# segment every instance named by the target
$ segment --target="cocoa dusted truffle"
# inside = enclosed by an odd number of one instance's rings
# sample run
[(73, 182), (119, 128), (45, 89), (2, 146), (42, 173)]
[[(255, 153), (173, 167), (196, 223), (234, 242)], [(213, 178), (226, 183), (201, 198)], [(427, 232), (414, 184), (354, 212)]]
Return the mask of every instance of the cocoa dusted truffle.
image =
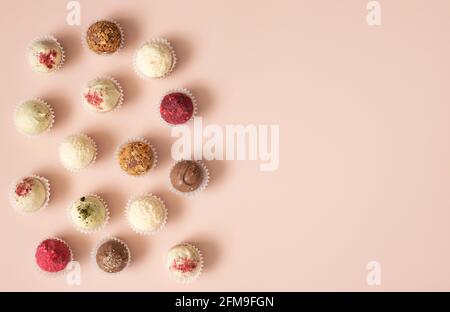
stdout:
[(184, 193), (194, 191), (198, 189), (202, 183), (205, 177), (201, 164), (195, 161), (189, 160), (183, 160), (176, 163), (173, 167), (170, 173), (170, 181), (173, 187), (177, 190)]
[(116, 273), (122, 271), (128, 264), (130, 260), (130, 253), (128, 248), (125, 243), (120, 240), (116, 238), (112, 238), (107, 240), (100, 244), (96, 251), (95, 258), (97, 264), (100, 269), (105, 272), (110, 273)]
[(89, 48), (93, 51), (98, 54), (110, 54), (116, 52), (121, 48), (123, 39), (121, 29), (119, 25), (115, 22), (103, 20), (104, 21), (98, 21), (93, 24), (88, 28), (86, 38), (86, 42)]

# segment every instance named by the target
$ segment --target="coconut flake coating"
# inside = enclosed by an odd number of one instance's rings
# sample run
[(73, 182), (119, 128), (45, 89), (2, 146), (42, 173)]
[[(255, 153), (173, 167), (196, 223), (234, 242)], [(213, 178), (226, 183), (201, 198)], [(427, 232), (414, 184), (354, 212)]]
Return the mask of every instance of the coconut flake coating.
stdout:
[(146, 195), (134, 199), (129, 203), (128, 210), (128, 219), (131, 225), (136, 229), (142, 231), (151, 232), (159, 230), (163, 225), (165, 221), (166, 217), (166, 211), (163, 204), (161, 200), (154, 196)]
[(94, 160), (96, 153), (96, 148), (88, 137), (78, 134), (67, 136), (61, 145), (59, 151), (59, 155), (62, 162), (67, 168), (75, 170), (84, 168), (88, 166)]
[(150, 42), (141, 46), (138, 50), (136, 54), (136, 58), (135, 63), (137, 68), (144, 76), (152, 78), (157, 78), (162, 77), (170, 72), (172, 68), (174, 62), (174, 58), (173, 53), (171, 49), (167, 44), (160, 42)]

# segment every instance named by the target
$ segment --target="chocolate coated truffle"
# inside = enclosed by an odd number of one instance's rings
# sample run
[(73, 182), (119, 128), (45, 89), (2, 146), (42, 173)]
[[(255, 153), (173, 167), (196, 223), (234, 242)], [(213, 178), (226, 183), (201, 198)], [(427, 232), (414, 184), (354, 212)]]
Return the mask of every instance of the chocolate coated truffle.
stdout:
[(121, 31), (119, 27), (116, 23), (109, 21), (98, 21), (90, 26), (87, 31), (86, 41), (89, 48), (93, 51), (98, 54), (108, 54), (113, 53), (119, 50), (122, 44), (122, 40), (123, 40)]
[(175, 164), (170, 173), (170, 180), (173, 187), (177, 190), (181, 192), (191, 192), (196, 190), (202, 183), (204, 178), (204, 174), (201, 166), (198, 162), (190, 160), (184, 160)]
[(116, 273), (121, 271), (127, 266), (130, 259), (129, 251), (125, 244), (121, 241), (117, 239), (113, 238), (106, 241), (99, 246), (96, 252), (96, 262), (99, 268), (104, 271), (110, 273)]
[(145, 142), (141, 141), (133, 141), (135, 142), (130, 142), (121, 147), (118, 154), (119, 165), (127, 174), (136, 176), (144, 174), (152, 168), (155, 161), (155, 156), (153, 151), (150, 145)]

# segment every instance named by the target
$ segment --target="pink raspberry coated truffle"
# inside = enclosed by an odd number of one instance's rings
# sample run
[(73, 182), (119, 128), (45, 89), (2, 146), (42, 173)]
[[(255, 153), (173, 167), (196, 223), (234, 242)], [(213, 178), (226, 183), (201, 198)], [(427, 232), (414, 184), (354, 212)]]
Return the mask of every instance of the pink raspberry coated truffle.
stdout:
[(71, 252), (68, 246), (63, 242), (57, 239), (47, 239), (41, 242), (37, 248), (35, 256), (37, 264), (43, 271), (50, 272), (58, 272), (65, 269), (67, 265), (71, 259)]
[(177, 125), (182, 124), (188, 121), (192, 116), (194, 112), (194, 106), (191, 98), (187, 95), (181, 92), (174, 92), (166, 95), (162, 100), (160, 106), (160, 113), (162, 118), (168, 123), (173, 125)]

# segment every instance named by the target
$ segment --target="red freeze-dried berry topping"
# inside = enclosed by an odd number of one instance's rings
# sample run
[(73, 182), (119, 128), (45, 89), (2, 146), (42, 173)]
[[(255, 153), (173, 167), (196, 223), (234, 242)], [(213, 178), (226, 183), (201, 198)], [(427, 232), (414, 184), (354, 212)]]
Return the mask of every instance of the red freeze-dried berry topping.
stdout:
[(177, 92), (166, 95), (162, 100), (160, 107), (160, 112), (161, 116), (164, 120), (170, 124), (176, 125), (185, 123), (192, 117), (194, 110), (193, 102), (190, 97), (185, 94), (180, 92)]
[(39, 267), (43, 270), (47, 272), (57, 272), (63, 270), (67, 265), (70, 260), (70, 250), (67, 245), (60, 241), (55, 239), (47, 239), (40, 244), (37, 249), (35, 255), (36, 261)]
[(25, 196), (31, 191), (34, 184), (34, 179), (30, 177), (28, 177), (19, 182), (16, 186), (15, 191), (16, 195), (21, 197)]
[(180, 258), (174, 259), (171, 265), (171, 268), (174, 270), (180, 271), (184, 273), (193, 271), (197, 266), (198, 264), (196, 260), (187, 258), (188, 257), (182, 257), (184, 258)]
[(57, 51), (53, 49), (46, 53), (42, 52), (41, 52), (38, 54), (39, 60), (40, 63), (45, 65), (48, 69), (52, 69), (55, 64), (55, 60), (57, 55)]
[(102, 94), (96, 91), (90, 91), (85, 94), (85, 98), (87, 102), (93, 106), (98, 108), (103, 102)]

